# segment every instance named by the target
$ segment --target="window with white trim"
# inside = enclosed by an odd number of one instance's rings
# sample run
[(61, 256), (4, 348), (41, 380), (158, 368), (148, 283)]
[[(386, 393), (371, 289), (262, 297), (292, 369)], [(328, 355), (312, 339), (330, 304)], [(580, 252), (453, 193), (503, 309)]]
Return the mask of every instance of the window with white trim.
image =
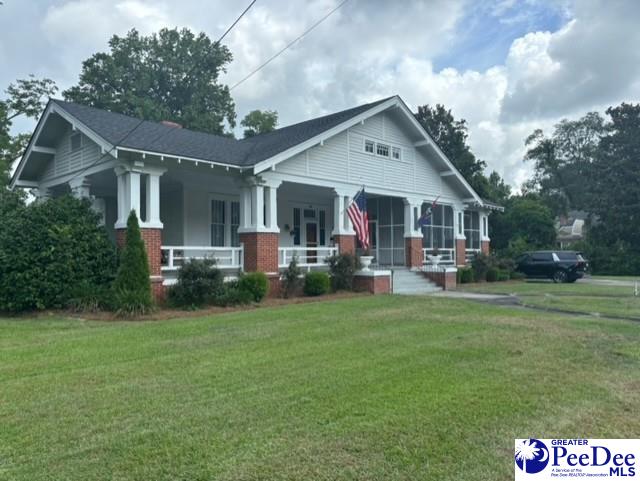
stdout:
[(240, 222), (240, 205), (239, 201), (220, 199), (211, 199), (211, 246), (218, 247), (231, 246), (236, 247), (240, 245), (238, 230)]
[(487, 217), (485, 216), (482, 217), (483, 229), (483, 237), (488, 237), (488, 226)]
[(401, 160), (401, 149), (398, 147), (392, 147), (392, 158), (397, 160)]
[(364, 147), (365, 152), (373, 154), (374, 152), (374, 148), (375, 144), (373, 141), (369, 140), (365, 140)]
[(387, 157), (389, 157), (389, 145), (385, 144), (377, 143), (376, 146), (376, 151), (377, 155)]

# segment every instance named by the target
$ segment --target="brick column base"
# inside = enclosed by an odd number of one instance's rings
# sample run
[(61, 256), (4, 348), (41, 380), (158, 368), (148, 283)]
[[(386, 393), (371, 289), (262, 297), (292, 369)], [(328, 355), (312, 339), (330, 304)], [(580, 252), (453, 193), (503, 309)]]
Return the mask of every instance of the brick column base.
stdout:
[(410, 238), (405, 238), (405, 264), (407, 268), (414, 269), (421, 269), (423, 264), (422, 237), (412, 237)]
[(444, 290), (451, 290), (456, 288), (457, 284), (457, 268), (444, 268), (436, 271), (426, 271), (424, 274), (426, 277)]
[(486, 241), (485, 240), (481, 241), (481, 252), (486, 255), (488, 255), (490, 252), (490, 241)]
[(391, 271), (372, 271), (366, 272), (360, 271), (354, 275), (354, 290), (360, 292), (368, 292), (372, 294), (387, 294), (391, 292)]
[(456, 239), (456, 266), (466, 266), (466, 243), (465, 239)]
[[(161, 268), (161, 259), (162, 229), (156, 228), (140, 228), (141, 237), (144, 243), (148, 262), (152, 292), (155, 300), (160, 301), (164, 300), (164, 295), (165, 287), (163, 284), (163, 278)], [(126, 238), (126, 229), (116, 229), (116, 243), (120, 249), (124, 246)]]
[(339, 254), (347, 253), (355, 255), (356, 249), (356, 235), (345, 235), (341, 234), (339, 235), (333, 235), (334, 243), (339, 246)]
[(240, 241), (243, 245), (244, 253), (244, 270), (247, 272), (254, 272), (258, 271), (273, 274), (279, 273), (278, 266), (278, 241), (279, 233), (252, 232), (239, 234)]

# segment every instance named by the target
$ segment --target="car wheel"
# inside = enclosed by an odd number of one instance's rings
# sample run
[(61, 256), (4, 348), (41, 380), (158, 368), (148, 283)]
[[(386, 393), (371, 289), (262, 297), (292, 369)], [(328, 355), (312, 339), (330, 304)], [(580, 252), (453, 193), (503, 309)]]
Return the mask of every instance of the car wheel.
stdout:
[(567, 282), (567, 273), (561, 270), (556, 270), (553, 275), (553, 279), (554, 283), (562, 283)]

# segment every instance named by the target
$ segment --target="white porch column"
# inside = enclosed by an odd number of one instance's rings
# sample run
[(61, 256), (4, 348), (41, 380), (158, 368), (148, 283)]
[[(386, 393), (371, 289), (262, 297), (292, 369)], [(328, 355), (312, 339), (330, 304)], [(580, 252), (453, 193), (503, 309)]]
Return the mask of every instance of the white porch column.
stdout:
[(251, 226), (257, 230), (264, 229), (264, 187), (261, 185), (254, 185), (250, 187), (251, 191)]
[(334, 189), (333, 229), (332, 235), (355, 235), (355, 232), (352, 227), (347, 211), (349, 205), (351, 201), (351, 197), (343, 192)]
[(162, 228), (163, 225), (160, 219), (160, 173), (155, 172), (147, 174), (146, 179), (146, 218), (145, 226), (148, 227)]
[[(135, 210), (141, 228), (162, 228), (163, 226), (160, 220), (160, 189), (159, 178), (167, 169), (150, 166), (145, 167), (143, 162), (134, 162), (133, 165), (122, 165), (115, 168), (118, 192), (117, 196), (118, 210), (118, 218), (114, 228), (119, 229), (126, 228), (127, 220), (131, 210)], [(142, 174), (146, 174), (146, 192), (145, 205), (147, 218), (143, 221), (141, 217), (141, 194), (140, 183)]]
[(404, 206), (404, 237), (409, 238), (422, 237), (421, 231), (417, 225), (417, 219), (419, 218), (422, 201), (418, 199), (408, 198), (403, 198)]
[(265, 220), (265, 227), (267, 231), (279, 233), (280, 230), (278, 225), (277, 214), (277, 190), (281, 182), (277, 181), (267, 181), (264, 187), (265, 197), (265, 203), (266, 207), (265, 212), (266, 215)]
[(240, 232), (248, 230), (251, 226), (251, 192), (249, 188), (243, 185), (240, 189), (240, 227), (239, 225)]
[(73, 196), (79, 199), (86, 198), (90, 198), (90, 182), (88, 178), (84, 177), (81, 177), (72, 179), (68, 182), (71, 192)]

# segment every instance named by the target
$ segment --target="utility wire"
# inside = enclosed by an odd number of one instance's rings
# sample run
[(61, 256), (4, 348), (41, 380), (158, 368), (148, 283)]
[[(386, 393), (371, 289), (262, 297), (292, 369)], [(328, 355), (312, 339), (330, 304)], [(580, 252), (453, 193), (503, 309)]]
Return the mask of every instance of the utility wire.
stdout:
[[(141, 119), (137, 124), (120, 139), (106, 152), (93, 162), (70, 178), (69, 181), (74, 179), (83, 174), (90, 168), (99, 163), (113, 152), (123, 142), (128, 138), (141, 126), (145, 119)], [(258, 0), (252, 0), (250, 4), (245, 9), (227, 29), (215, 43), (215, 46), (219, 44), (256, 2)], [(167, 132), (164, 132), (147, 144), (151, 145), (158, 139), (168, 134)], [(195, 66), (194, 65), (187, 74), (188, 77)], [(2, 5), (1, 0), (0, 5)]]
[(234, 27), (247, 12), (256, 2), (258, 0), (253, 0), (233, 23), (223, 34), (216, 42), (216, 44), (220, 44), (221, 42), (225, 37)]
[(278, 57), (294, 44), (297, 42), (313, 30), (335, 12), (350, 0), (344, 0), (324, 16), (317, 21), (300, 35), (275, 54), (262, 64), (251, 72), (246, 76), (236, 83), (229, 89), (231, 91), (247, 80)]

